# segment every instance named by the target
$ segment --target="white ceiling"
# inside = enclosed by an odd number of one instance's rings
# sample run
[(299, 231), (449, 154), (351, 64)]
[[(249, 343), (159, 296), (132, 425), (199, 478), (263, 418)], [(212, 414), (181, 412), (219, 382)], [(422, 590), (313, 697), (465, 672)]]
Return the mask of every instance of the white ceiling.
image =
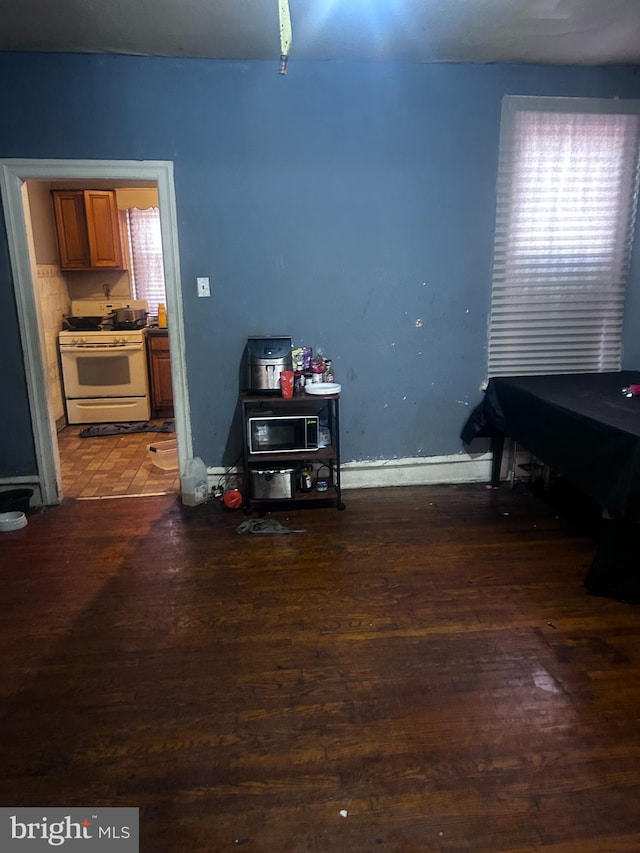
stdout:
[[(293, 34), (289, 70), (297, 60), (398, 60), (414, 62), (516, 62), (554, 64), (640, 64), (640, 0), (289, 0)], [(0, 0), (0, 51), (53, 51), (161, 56), (276, 60), (280, 54), (278, 0)]]

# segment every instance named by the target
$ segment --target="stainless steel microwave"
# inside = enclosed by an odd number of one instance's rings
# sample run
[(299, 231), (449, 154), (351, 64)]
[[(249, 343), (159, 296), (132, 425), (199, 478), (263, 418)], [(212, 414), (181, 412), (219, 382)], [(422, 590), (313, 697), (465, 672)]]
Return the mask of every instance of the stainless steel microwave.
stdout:
[(319, 416), (301, 415), (248, 417), (247, 424), (249, 454), (305, 452), (318, 450), (319, 422)]

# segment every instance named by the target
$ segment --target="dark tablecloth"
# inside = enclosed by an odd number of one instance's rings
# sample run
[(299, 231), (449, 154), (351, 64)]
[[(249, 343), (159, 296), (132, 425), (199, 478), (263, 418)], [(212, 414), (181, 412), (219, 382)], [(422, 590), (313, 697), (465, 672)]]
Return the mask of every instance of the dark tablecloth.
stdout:
[(640, 371), (622, 371), (606, 373), (491, 378), (483, 400), (470, 415), (462, 431), (462, 439), (468, 445), (476, 437), (492, 436), (494, 453), (501, 453), (503, 435), (513, 439), (603, 507), (611, 520), (605, 520), (593, 563), (585, 580), (585, 586), (591, 593), (638, 601), (640, 597), (640, 494), (640, 397), (625, 397), (621, 389), (632, 384), (640, 384)]
[(613, 516), (621, 518), (640, 510), (640, 397), (625, 397), (621, 388), (640, 383), (640, 371), (622, 371), (609, 373), (507, 377), (491, 379), (482, 402), (471, 414), (462, 432), (462, 440), (468, 444), (476, 437), (500, 432), (516, 441), (607, 509)]

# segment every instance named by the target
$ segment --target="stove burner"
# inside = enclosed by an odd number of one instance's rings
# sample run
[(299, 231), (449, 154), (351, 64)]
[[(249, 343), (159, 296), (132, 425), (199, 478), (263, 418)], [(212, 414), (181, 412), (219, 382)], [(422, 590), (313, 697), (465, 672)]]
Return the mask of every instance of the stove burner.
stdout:
[(63, 330), (84, 331), (100, 331), (103, 317), (78, 317), (68, 316), (63, 318)]
[(128, 321), (118, 321), (111, 315), (104, 317), (76, 317), (68, 316), (63, 319), (62, 331), (137, 331), (146, 327), (146, 321), (141, 319)]
[(133, 331), (142, 329), (146, 327), (146, 322), (142, 320), (135, 320), (131, 321), (114, 321), (112, 326), (113, 330), (120, 331)]

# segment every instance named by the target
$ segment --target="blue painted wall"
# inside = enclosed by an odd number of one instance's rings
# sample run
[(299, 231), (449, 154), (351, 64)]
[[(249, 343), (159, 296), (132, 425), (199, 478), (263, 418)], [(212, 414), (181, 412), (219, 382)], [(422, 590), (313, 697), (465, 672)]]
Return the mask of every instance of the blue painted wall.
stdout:
[[(640, 76), (634, 68), (564, 68), (525, 66), (291, 62), (288, 77), (278, 76), (276, 63), (58, 55), (0, 54), (0, 157), (174, 160), (189, 384), (195, 451), (210, 465), (232, 462), (239, 443), (231, 435), (242, 350), (249, 334), (290, 334), (298, 345), (320, 346), (334, 361), (337, 380), (343, 384), (343, 451), (345, 460), (453, 454), (460, 451), (459, 429), (478, 398), (484, 374), (501, 98), (506, 94), (640, 98)], [(0, 244), (0, 357), (11, 366), (8, 391), (12, 412), (0, 425), (0, 477), (35, 471), (12, 285), (4, 236)], [(638, 325), (640, 272), (635, 264), (627, 336)], [(198, 274), (212, 277), (213, 298), (198, 300), (195, 285)]]

